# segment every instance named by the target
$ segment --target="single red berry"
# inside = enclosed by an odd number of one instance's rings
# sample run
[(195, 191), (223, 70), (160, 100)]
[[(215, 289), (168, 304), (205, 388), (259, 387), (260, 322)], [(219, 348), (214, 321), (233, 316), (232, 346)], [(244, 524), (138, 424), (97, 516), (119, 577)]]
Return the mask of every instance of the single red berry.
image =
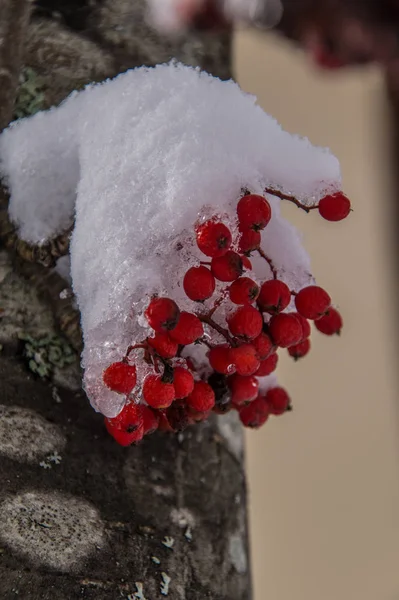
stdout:
[(142, 427), (143, 423), (143, 406), (138, 404), (134, 402), (130, 402), (125, 405), (120, 413), (115, 417), (106, 419), (106, 424), (116, 429), (122, 430), (128, 433), (131, 433)]
[(239, 240), (239, 251), (243, 253), (249, 253), (256, 250), (260, 247), (261, 240), (261, 236), (260, 232), (252, 229), (246, 229), (242, 231)]
[(254, 400), (258, 396), (259, 384), (257, 378), (253, 376), (247, 377), (239, 375), (234, 375), (228, 379), (228, 384), (231, 391), (231, 401), (236, 406), (241, 406)]
[(302, 340), (302, 326), (293, 313), (281, 313), (272, 317), (269, 323), (269, 328), (270, 334), (275, 345), (284, 348), (297, 344)]
[(351, 204), (349, 199), (341, 192), (336, 193), (331, 195), (327, 195), (320, 200), (318, 207), (320, 215), (325, 219), (333, 222), (342, 220), (346, 218), (349, 214), (351, 209)]
[(262, 284), (257, 302), (260, 309), (264, 312), (272, 314), (277, 314), (287, 308), (291, 301), (291, 292), (287, 285), (282, 281), (273, 279), (265, 282)]
[(326, 314), (331, 304), (331, 298), (323, 288), (316, 286), (309, 286), (302, 289), (295, 297), (295, 304), (298, 312), (307, 319), (316, 320)]
[(194, 385), (194, 380), (193, 376), (190, 371), (182, 367), (174, 367), (173, 374), (173, 384), (175, 389), (175, 393), (176, 399), (181, 399), (186, 397), (193, 391)]
[(233, 348), (230, 351), (232, 359), (236, 368), (237, 374), (244, 376), (250, 376), (254, 374), (258, 369), (260, 364), (255, 347), (251, 344), (243, 344), (243, 345)]
[(149, 435), (155, 432), (158, 428), (160, 418), (159, 414), (161, 413), (155, 411), (148, 407), (143, 405), (142, 407), (143, 415), (143, 421), (144, 435)]
[(270, 356), (274, 351), (275, 347), (270, 337), (266, 333), (262, 332), (259, 336), (252, 341), (252, 343), (255, 348), (257, 352), (258, 357), (260, 360), (264, 360)]
[(263, 325), (263, 319), (261, 314), (255, 307), (248, 305), (239, 307), (232, 315), (230, 315), (227, 320), (230, 331), (233, 335), (250, 340), (254, 339), (260, 335)]
[(203, 336), (204, 332), (203, 325), (196, 315), (184, 311), (180, 313), (179, 322), (173, 331), (170, 332), (170, 337), (176, 342), (181, 345), (188, 345), (193, 343)]
[(295, 345), (288, 348), (288, 352), (290, 356), (297, 360), (305, 356), (309, 353), (311, 345), (310, 339), (306, 339), (301, 342), (300, 343)]
[(253, 229), (257, 231), (265, 228), (271, 219), (271, 208), (269, 202), (262, 196), (253, 194), (249, 194), (241, 198), (237, 206), (237, 213), (241, 228)]
[(245, 270), (252, 270), (252, 264), (250, 260), (247, 256), (243, 255), (241, 257), (243, 268)]
[(120, 445), (125, 447), (129, 446), (134, 443), (141, 441), (144, 435), (144, 430), (143, 426), (136, 430), (130, 433), (126, 431), (112, 427), (112, 424), (110, 424), (108, 419), (105, 419), (105, 425), (108, 432), (117, 442)]
[(135, 386), (137, 381), (137, 374), (135, 366), (124, 362), (115, 362), (103, 371), (103, 382), (111, 390), (121, 394), (129, 394)]
[(303, 341), (310, 337), (311, 333), (311, 326), (308, 320), (297, 312), (293, 312), (295, 313), (292, 313), (297, 319), (300, 323), (302, 327), (302, 341)]
[(264, 377), (269, 375), (275, 371), (277, 367), (279, 357), (277, 353), (274, 353), (266, 359), (261, 361), (260, 365), (258, 369), (255, 373), (256, 377)]
[(153, 299), (150, 303), (145, 312), (145, 316), (151, 328), (158, 332), (169, 331), (175, 328), (179, 320), (180, 311), (176, 303), (172, 300), (168, 298), (159, 297)]
[(343, 322), (342, 318), (340, 314), (337, 310), (332, 307), (330, 307), (325, 315), (319, 319), (315, 321), (315, 325), (318, 330), (322, 333), (330, 336), (335, 334), (340, 335), (341, 330), (343, 326)]
[(154, 337), (147, 339), (148, 343), (155, 351), (160, 357), (168, 359), (175, 357), (177, 353), (178, 349), (178, 344), (174, 340), (169, 337), (168, 333), (164, 332), (157, 332)]
[(222, 223), (212, 220), (208, 220), (196, 229), (196, 240), (199, 248), (206, 256), (213, 257), (219, 257), (224, 255), (230, 247), (232, 242), (232, 236), (230, 231), (227, 226)]
[(240, 419), (244, 426), (252, 428), (258, 428), (262, 426), (268, 419), (270, 412), (269, 406), (264, 397), (259, 396), (255, 400), (246, 406), (243, 407), (239, 412)]
[(145, 378), (143, 386), (143, 396), (148, 405), (152, 407), (152, 408), (161, 409), (169, 407), (175, 399), (175, 391), (173, 383), (164, 383), (161, 376), (153, 374), (154, 375), (149, 375)]
[(257, 298), (259, 294), (259, 287), (256, 282), (251, 279), (247, 277), (241, 277), (230, 285), (229, 291), (229, 295), (230, 299), (233, 303), (241, 305), (252, 304)]
[(223, 374), (231, 374), (235, 372), (235, 368), (230, 351), (229, 345), (225, 344), (217, 346), (210, 349), (207, 355), (210, 365), (214, 371)]
[(289, 409), (290, 403), (290, 398), (287, 392), (283, 388), (279, 387), (275, 387), (268, 390), (265, 397), (266, 403), (268, 404), (271, 414), (278, 415), (285, 413)]
[(211, 386), (205, 382), (199, 381), (200, 382), (195, 382), (193, 390), (186, 400), (188, 406), (198, 412), (206, 412), (210, 410), (214, 407), (215, 403), (215, 395), (213, 390)]
[(242, 275), (243, 271), (243, 266), (241, 256), (236, 252), (229, 250), (226, 254), (221, 257), (213, 258), (211, 262), (211, 271), (215, 278), (223, 282), (232, 282)]
[(185, 274), (183, 282), (183, 287), (186, 294), (191, 300), (201, 302), (211, 297), (214, 293), (216, 284), (215, 279), (210, 270), (202, 265), (198, 267), (191, 267)]

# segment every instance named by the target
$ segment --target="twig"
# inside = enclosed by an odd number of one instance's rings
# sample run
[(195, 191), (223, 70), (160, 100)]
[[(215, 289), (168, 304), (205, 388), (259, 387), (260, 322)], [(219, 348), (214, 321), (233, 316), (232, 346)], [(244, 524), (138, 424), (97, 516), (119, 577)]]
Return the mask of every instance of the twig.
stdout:
[(200, 320), (202, 322), (206, 324), (213, 329), (219, 333), (220, 335), (224, 337), (229, 344), (233, 344), (234, 342), (229, 333), (227, 329), (224, 328), (219, 325), (207, 314), (197, 314), (197, 316)]
[(290, 202), (294, 204), (299, 208), (303, 210), (308, 213), (312, 210), (317, 209), (318, 205), (310, 206), (305, 205), (298, 200), (293, 196), (284, 193), (278, 190), (271, 188), (265, 188), (265, 193), (272, 195), (281, 199), (281, 200), (285, 200)]
[(259, 254), (268, 264), (270, 268), (274, 279), (278, 279), (278, 274), (276, 269), (272, 261), (265, 253), (262, 248), (259, 247), (257, 250)]

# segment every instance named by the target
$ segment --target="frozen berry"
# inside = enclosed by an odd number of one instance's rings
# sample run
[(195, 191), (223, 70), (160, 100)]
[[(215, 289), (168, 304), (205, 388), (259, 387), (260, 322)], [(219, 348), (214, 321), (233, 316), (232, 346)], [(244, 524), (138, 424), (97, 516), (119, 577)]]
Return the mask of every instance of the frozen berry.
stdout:
[(143, 396), (148, 405), (156, 409), (160, 409), (169, 407), (175, 398), (175, 391), (173, 383), (165, 383), (160, 375), (154, 375), (149, 375), (145, 378), (143, 386)]
[(232, 242), (232, 236), (230, 231), (227, 226), (222, 223), (213, 220), (209, 220), (198, 227), (196, 231), (196, 239), (199, 249), (207, 256), (212, 257), (219, 257), (226, 253), (230, 247)]
[(330, 307), (325, 315), (319, 319), (315, 321), (315, 325), (318, 330), (322, 333), (330, 336), (335, 334), (339, 335), (343, 326), (343, 322), (342, 318), (340, 314), (337, 310), (332, 307)]
[(198, 267), (191, 267), (185, 274), (183, 282), (183, 287), (186, 294), (191, 300), (201, 302), (211, 297), (214, 293), (216, 284), (215, 279), (210, 270), (202, 265)]
[(252, 341), (252, 343), (256, 350), (258, 356), (261, 361), (269, 357), (274, 351), (275, 347), (270, 337), (266, 333), (262, 332), (259, 336)]
[(223, 282), (232, 282), (242, 275), (243, 271), (243, 266), (241, 257), (238, 253), (229, 250), (227, 253), (220, 257), (213, 258), (211, 262), (211, 271), (215, 278)]
[(230, 351), (232, 359), (236, 368), (237, 374), (244, 376), (250, 376), (254, 374), (258, 369), (260, 364), (255, 347), (251, 344), (243, 344), (243, 345), (233, 348)]
[(309, 321), (304, 317), (295, 311), (294, 313), (292, 313), (297, 319), (300, 323), (302, 327), (302, 340), (305, 340), (310, 337), (311, 333), (311, 327)]
[(233, 314), (229, 316), (227, 320), (229, 328), (232, 334), (236, 336), (251, 340), (259, 336), (262, 330), (263, 324), (263, 320), (262, 316), (258, 310), (252, 306), (248, 305), (246, 306), (242, 306), (236, 310)]
[(121, 394), (129, 394), (135, 386), (137, 381), (137, 374), (135, 366), (124, 362), (115, 362), (103, 371), (103, 382), (111, 390)]
[(106, 422), (111, 426), (118, 429), (131, 433), (135, 431), (140, 428), (143, 424), (143, 415), (142, 406), (134, 402), (130, 402), (125, 405), (120, 413), (115, 417), (106, 419)]
[(278, 354), (274, 353), (266, 359), (261, 361), (260, 365), (258, 369), (255, 373), (256, 377), (264, 377), (269, 375), (275, 371), (277, 367), (278, 361)]
[(241, 257), (243, 268), (245, 270), (252, 270), (252, 264), (250, 260), (247, 256), (243, 255)]
[(263, 283), (260, 289), (260, 293), (257, 302), (262, 312), (266, 312), (272, 314), (277, 314), (287, 308), (291, 301), (291, 294), (290, 290), (286, 284), (279, 280), (270, 280)]
[(239, 251), (243, 253), (249, 253), (259, 248), (261, 241), (261, 236), (260, 232), (252, 229), (246, 229), (242, 231), (239, 240)]
[(258, 396), (259, 384), (255, 376), (246, 377), (238, 375), (234, 375), (228, 379), (228, 384), (231, 391), (231, 401), (236, 406), (241, 406), (254, 400)]
[(329, 221), (339, 221), (345, 219), (349, 215), (351, 208), (351, 204), (349, 199), (341, 192), (337, 192), (337, 193), (323, 197), (320, 201), (318, 207), (320, 215), (325, 219)]
[(191, 393), (186, 399), (187, 405), (198, 412), (206, 412), (210, 410), (214, 407), (215, 403), (215, 396), (214, 392), (212, 388), (208, 383), (201, 381), (195, 382), (193, 391)]
[(144, 435), (149, 435), (153, 433), (158, 429), (159, 421), (159, 413), (157, 413), (149, 407), (142, 405)]
[(237, 212), (240, 225), (243, 228), (258, 230), (265, 229), (271, 218), (271, 208), (269, 202), (262, 196), (253, 194), (249, 194), (241, 198), (237, 206)]
[(157, 332), (168, 331), (172, 330), (177, 324), (179, 320), (180, 311), (176, 303), (172, 300), (168, 298), (159, 297), (153, 299), (150, 303), (145, 312), (145, 316), (151, 328)]
[(302, 326), (293, 313), (281, 313), (272, 317), (269, 323), (269, 328), (270, 334), (275, 345), (284, 348), (297, 344), (302, 340)]
[(194, 385), (194, 379), (192, 374), (187, 369), (178, 366), (174, 368), (173, 375), (173, 384), (175, 389), (175, 393), (176, 399), (181, 399), (186, 397), (193, 391)]
[(297, 360), (305, 356), (309, 353), (311, 345), (311, 343), (309, 339), (305, 339), (305, 340), (295, 345), (288, 348), (288, 352), (290, 356)]
[(259, 396), (255, 400), (246, 406), (243, 407), (239, 412), (240, 419), (244, 426), (252, 428), (258, 428), (262, 426), (267, 420), (269, 416), (270, 412), (269, 406), (264, 397)]
[(188, 345), (193, 343), (203, 336), (204, 332), (202, 323), (197, 316), (191, 313), (184, 311), (180, 313), (180, 318), (178, 323), (174, 330), (169, 333), (170, 337), (176, 342), (181, 345)]
[(230, 351), (230, 347), (226, 344), (212, 347), (208, 353), (208, 358), (210, 365), (215, 372), (222, 374), (231, 374), (235, 372), (235, 367), (233, 363)]
[(331, 298), (323, 288), (316, 286), (309, 286), (302, 289), (295, 297), (295, 304), (298, 312), (307, 319), (316, 320), (325, 315), (331, 304)]
[(289, 409), (290, 403), (290, 398), (287, 392), (283, 388), (279, 387), (275, 387), (268, 390), (265, 397), (266, 403), (268, 404), (271, 414), (278, 415), (285, 413)]
[(259, 287), (256, 282), (251, 279), (247, 277), (241, 277), (230, 285), (229, 291), (229, 295), (230, 299), (233, 303), (241, 305), (252, 304), (257, 298), (259, 294)]
[(144, 435), (144, 430), (143, 426), (136, 430), (130, 433), (126, 431), (119, 429), (113, 427), (110, 423), (108, 419), (105, 419), (105, 425), (108, 432), (116, 441), (120, 445), (125, 447), (129, 446), (134, 443), (141, 441)]
[(166, 332), (160, 332), (155, 334), (155, 336), (147, 340), (149, 345), (153, 348), (158, 355), (163, 358), (168, 359), (175, 357), (178, 350), (178, 344), (173, 340), (169, 336)]

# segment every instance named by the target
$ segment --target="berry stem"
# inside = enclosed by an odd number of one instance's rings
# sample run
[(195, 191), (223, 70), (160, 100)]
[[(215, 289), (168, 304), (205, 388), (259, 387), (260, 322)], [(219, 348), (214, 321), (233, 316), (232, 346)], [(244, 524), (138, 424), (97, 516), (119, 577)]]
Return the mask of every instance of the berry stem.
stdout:
[(227, 288), (223, 289), (220, 296), (217, 300), (216, 299), (212, 308), (207, 314), (208, 317), (212, 317), (216, 311), (220, 306), (224, 300), (226, 296)]
[(312, 210), (319, 208), (317, 205), (313, 206), (307, 206), (302, 203), (293, 196), (284, 193), (278, 190), (271, 188), (266, 187), (264, 191), (268, 194), (272, 195), (279, 198), (283, 200), (289, 201), (306, 212), (307, 214)]
[(128, 347), (124, 357), (123, 360), (123, 362), (127, 362), (129, 356), (133, 350), (137, 349), (141, 349), (148, 350), (148, 346), (145, 342), (141, 342), (143, 343), (133, 345)]
[(227, 342), (232, 345), (233, 344), (233, 340), (230, 335), (227, 329), (224, 328), (217, 324), (209, 315), (210, 314), (197, 314), (197, 316), (201, 322), (205, 323), (206, 324), (213, 329), (226, 339)]
[(262, 248), (259, 247), (257, 250), (259, 254), (268, 264), (272, 273), (274, 279), (278, 279), (278, 276), (277, 271), (272, 261), (265, 253)]

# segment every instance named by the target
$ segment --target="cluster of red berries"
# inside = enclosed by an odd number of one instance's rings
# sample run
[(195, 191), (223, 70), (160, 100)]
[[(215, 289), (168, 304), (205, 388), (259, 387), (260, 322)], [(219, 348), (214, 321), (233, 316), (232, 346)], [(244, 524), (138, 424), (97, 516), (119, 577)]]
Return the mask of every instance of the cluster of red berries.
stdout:
[[(198, 309), (192, 312), (181, 311), (173, 298), (153, 297), (145, 311), (145, 317), (154, 334), (138, 344), (129, 347), (123, 359), (110, 365), (103, 373), (103, 382), (109, 389), (126, 396), (126, 405), (116, 418), (106, 418), (105, 423), (110, 434), (122, 445), (137, 443), (146, 435), (155, 431), (180, 431), (192, 424), (207, 419), (212, 412), (223, 414), (236, 409), (244, 426), (258, 428), (266, 422), (270, 415), (281, 415), (292, 409), (289, 394), (282, 387), (270, 387), (265, 394), (260, 391), (259, 379), (273, 373), (277, 366), (279, 349), (285, 349), (296, 360), (307, 355), (310, 349), (311, 320), (319, 331), (327, 335), (339, 334), (342, 327), (342, 317), (331, 305), (331, 298), (323, 288), (312, 285), (295, 292), (279, 279), (271, 261), (261, 249), (261, 231), (267, 227), (273, 213), (267, 198), (246, 192), (237, 203), (238, 239), (234, 244), (231, 230), (218, 219), (210, 219), (195, 228), (197, 246), (211, 261), (188, 269), (184, 276), (183, 287), (186, 295)], [(317, 207), (325, 219), (335, 222), (344, 218), (350, 213), (350, 202), (341, 192), (323, 197)], [(269, 264), (274, 277), (260, 284), (243, 272), (253, 270), (248, 256), (257, 251)], [(204, 344), (207, 348), (208, 376), (200, 375), (186, 351), (191, 344)], [(214, 295), (217, 282), (227, 283), (228, 287), (222, 290), (212, 309), (205, 311), (203, 303)], [(136, 364), (130, 358), (135, 351), (135, 360), (146, 362), (148, 374), (138, 383)], [(222, 304), (235, 310), (224, 312), (227, 316), (217, 320), (214, 315)], [(284, 197), (291, 200), (300, 205), (296, 199)], [(289, 310), (294, 303), (296, 310)]]

